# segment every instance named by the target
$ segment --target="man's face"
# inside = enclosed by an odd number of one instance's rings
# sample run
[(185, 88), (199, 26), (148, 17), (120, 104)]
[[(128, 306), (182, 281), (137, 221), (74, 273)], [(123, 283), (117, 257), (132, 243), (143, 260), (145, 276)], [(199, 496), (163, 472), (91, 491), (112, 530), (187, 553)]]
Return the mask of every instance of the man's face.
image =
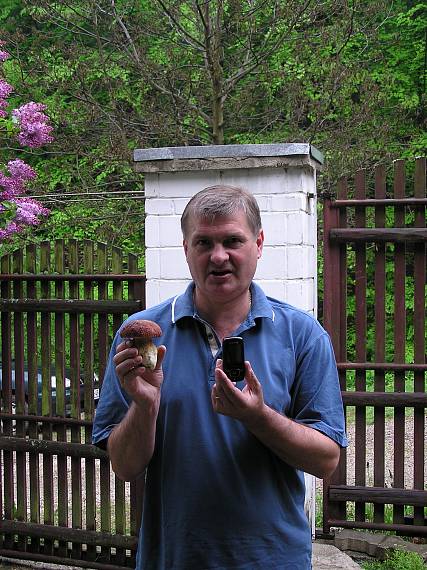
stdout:
[(202, 218), (194, 218), (189, 221), (187, 235), (183, 240), (184, 250), (189, 268), (197, 289), (197, 294), (209, 300), (230, 301), (246, 293), (256, 270), (257, 260), (261, 256), (264, 238), (262, 230), (255, 237), (250, 229), (244, 212), (240, 212), (233, 216), (227, 217), (217, 217), (211, 222)]

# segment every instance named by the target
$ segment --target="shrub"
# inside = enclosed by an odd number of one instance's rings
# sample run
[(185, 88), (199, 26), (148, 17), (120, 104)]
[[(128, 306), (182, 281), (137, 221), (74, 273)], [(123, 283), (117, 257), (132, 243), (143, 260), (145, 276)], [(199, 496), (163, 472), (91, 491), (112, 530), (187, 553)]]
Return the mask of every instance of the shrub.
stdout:
[(427, 567), (424, 563), (420, 555), (416, 553), (402, 550), (393, 550), (387, 557), (385, 561), (379, 562), (369, 562), (363, 565), (364, 570), (425, 570)]

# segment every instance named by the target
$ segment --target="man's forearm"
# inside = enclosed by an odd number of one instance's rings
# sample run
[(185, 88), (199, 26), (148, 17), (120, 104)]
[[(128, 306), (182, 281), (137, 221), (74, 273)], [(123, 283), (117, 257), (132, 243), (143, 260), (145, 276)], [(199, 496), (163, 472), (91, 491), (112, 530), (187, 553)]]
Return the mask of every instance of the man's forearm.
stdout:
[(297, 468), (321, 478), (330, 476), (336, 468), (339, 458), (339, 446), (329, 438), (316, 430), (287, 418), (264, 404), (260, 414), (243, 422), (251, 432), (285, 462)]
[(114, 429), (109, 436), (107, 448), (112, 466), (113, 470), (120, 479), (128, 481), (134, 480), (143, 473), (153, 454), (155, 442), (155, 437), (156, 423), (159, 407), (158, 402), (142, 407), (132, 403), (126, 415), (121, 422)]

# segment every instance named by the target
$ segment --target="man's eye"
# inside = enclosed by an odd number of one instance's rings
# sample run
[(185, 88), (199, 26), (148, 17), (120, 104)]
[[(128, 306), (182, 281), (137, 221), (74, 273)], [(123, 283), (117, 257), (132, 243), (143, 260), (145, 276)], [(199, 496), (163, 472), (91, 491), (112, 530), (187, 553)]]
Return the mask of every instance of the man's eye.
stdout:
[(224, 245), (230, 247), (235, 247), (239, 246), (242, 242), (242, 241), (240, 238), (236, 237), (231, 237), (224, 242)]
[(203, 247), (207, 247), (209, 244), (209, 240), (205, 239), (198, 239), (196, 243), (196, 246)]

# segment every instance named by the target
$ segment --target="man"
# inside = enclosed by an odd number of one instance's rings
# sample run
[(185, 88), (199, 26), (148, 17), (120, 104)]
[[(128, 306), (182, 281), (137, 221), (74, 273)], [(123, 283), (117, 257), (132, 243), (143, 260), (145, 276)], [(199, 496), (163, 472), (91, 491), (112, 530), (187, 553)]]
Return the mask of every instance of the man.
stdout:
[[(132, 480), (146, 473), (143, 515), (137, 558), (137, 570), (232, 570), (280, 569), (305, 570), (311, 568), (311, 532), (304, 511), (304, 470), (319, 477), (329, 476), (336, 469), (340, 446), (346, 446), (342, 406), (336, 368), (329, 337), (313, 317), (289, 305), (267, 297), (252, 280), (263, 248), (264, 236), (257, 202), (251, 193), (237, 187), (219, 186), (204, 189), (190, 200), (181, 218), (184, 251), (193, 280), (185, 293), (130, 317), (154, 320), (163, 330), (154, 371), (143, 368), (136, 349), (116, 335), (94, 424), (94, 443), (109, 441), (107, 447), (114, 471), (121, 479)], [(231, 335), (243, 336), (245, 347), (245, 379), (234, 384), (222, 371), (222, 339)]]

